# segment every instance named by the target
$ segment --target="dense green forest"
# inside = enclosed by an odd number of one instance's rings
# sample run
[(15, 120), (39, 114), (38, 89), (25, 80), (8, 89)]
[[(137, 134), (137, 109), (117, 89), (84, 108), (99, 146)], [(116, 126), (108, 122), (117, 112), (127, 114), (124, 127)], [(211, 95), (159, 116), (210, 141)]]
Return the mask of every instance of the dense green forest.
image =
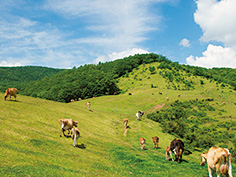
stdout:
[(44, 67), (36, 66), (26, 66), (22, 67), (0, 67), (0, 91), (2, 92), (6, 90), (6, 88), (10, 87), (14, 87), (18, 89), (19, 90), (29, 84), (30, 82), (39, 80), (46, 77), (49, 77), (63, 71), (65, 69), (57, 69)]
[[(179, 89), (189, 90), (194, 89), (194, 84), (183, 77), (180, 73), (180, 71), (184, 71), (188, 73), (192, 76), (199, 76), (215, 81), (223, 87), (229, 84), (236, 91), (236, 80), (231, 78), (236, 78), (236, 70), (228, 68), (217, 68), (209, 69), (185, 65), (182, 65), (176, 62), (172, 62), (164, 56), (152, 53), (150, 54), (137, 54), (133, 56), (126, 57), (126, 58), (104, 63), (100, 63), (96, 65), (92, 64), (86, 65), (71, 69), (63, 70), (39, 67), (26, 67), (0, 68), (0, 81), (1, 85), (0, 88), (2, 91), (8, 87), (17, 87), (20, 94), (36, 97), (63, 102), (68, 102), (72, 99), (76, 99), (80, 98), (84, 99), (94, 97), (105, 95), (109, 95), (121, 92), (116, 83), (116, 79), (122, 76), (128, 75), (133, 69), (143, 64), (143, 65), (154, 62), (158, 62), (161, 64), (156, 68), (149, 67), (149, 70), (154, 74), (158, 68), (159, 70), (159, 74), (165, 78), (170, 85), (167, 85), (168, 89)], [(178, 83), (180, 83), (185, 86), (181, 89)]]

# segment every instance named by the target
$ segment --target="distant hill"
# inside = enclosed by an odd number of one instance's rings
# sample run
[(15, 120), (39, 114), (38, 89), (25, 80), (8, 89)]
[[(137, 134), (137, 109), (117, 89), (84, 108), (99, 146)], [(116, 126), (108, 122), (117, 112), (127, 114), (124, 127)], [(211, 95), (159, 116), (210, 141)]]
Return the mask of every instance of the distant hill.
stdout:
[(35, 66), (25, 66), (21, 67), (0, 67), (0, 90), (1, 92), (6, 90), (6, 88), (11, 87), (16, 87), (19, 91), (26, 85), (33, 81), (36, 81), (41, 79), (47, 77), (57, 74), (63, 71), (65, 69), (57, 69), (45, 67)]
[[(209, 69), (185, 65), (182, 65), (176, 62), (173, 62), (161, 55), (150, 53), (152, 54), (137, 54), (133, 56), (126, 57), (126, 58), (104, 63), (100, 63), (96, 65), (92, 64), (81, 66), (80, 67), (67, 70), (61, 70), (49, 68), (35, 67), (17, 67), (12, 69), (10, 68), (0, 68), (1, 77), (0, 78), (1, 90), (4, 90), (6, 87), (13, 86), (18, 88), (20, 94), (62, 102), (68, 102), (72, 99), (76, 100), (80, 98), (85, 99), (105, 95), (119, 94), (122, 90), (117, 85), (117, 81), (116, 79), (122, 76), (127, 76), (133, 69), (143, 65), (156, 62), (161, 64), (156, 68), (152, 66), (148, 67), (152, 74), (156, 73), (158, 68), (158, 74), (165, 78), (167, 83), (166, 86), (168, 89), (181, 90), (189, 90), (194, 89), (194, 83), (190, 80), (180, 74), (185, 71), (188, 75), (197, 76), (215, 81), (222, 87), (229, 85), (236, 91), (236, 79), (236, 70), (229, 68), (217, 68)], [(32, 81), (36, 82), (31, 83)]]

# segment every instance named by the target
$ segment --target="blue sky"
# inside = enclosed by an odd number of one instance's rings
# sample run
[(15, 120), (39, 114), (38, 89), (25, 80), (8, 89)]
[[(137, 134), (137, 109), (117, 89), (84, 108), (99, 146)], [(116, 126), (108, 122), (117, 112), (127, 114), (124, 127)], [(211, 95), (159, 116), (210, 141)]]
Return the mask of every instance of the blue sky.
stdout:
[(0, 66), (24, 66), (29, 65), (44, 66), (58, 68), (70, 68), (86, 64), (110, 61), (139, 53), (155, 53), (163, 55), (172, 61), (196, 66), (200, 66), (209, 68), (214, 67), (227, 67), (236, 68), (236, 0), (118, 0), (114, 1), (108, 0), (43, 0), (39, 1), (29, 0), (2, 0), (0, 7)]

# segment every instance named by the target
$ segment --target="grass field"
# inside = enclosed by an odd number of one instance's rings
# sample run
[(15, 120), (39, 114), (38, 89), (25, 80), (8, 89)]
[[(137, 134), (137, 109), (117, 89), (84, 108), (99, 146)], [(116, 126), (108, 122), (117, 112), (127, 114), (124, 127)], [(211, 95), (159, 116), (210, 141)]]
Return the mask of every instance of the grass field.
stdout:
[[(175, 137), (168, 134), (163, 133), (159, 124), (146, 118), (147, 111), (157, 105), (169, 104), (177, 99), (186, 100), (198, 98), (203, 99), (210, 97), (214, 98), (214, 101), (210, 103), (218, 109), (211, 114), (216, 117), (221, 121), (225, 121), (230, 117), (236, 119), (235, 107), (236, 93), (228, 87), (222, 88), (217, 87), (216, 83), (210, 83), (210, 81), (199, 78), (193, 79), (196, 83), (195, 90), (189, 91), (185, 91), (166, 89), (166, 81), (158, 74), (151, 75), (148, 71), (144, 72), (144, 66), (140, 66), (138, 70), (135, 69), (129, 76), (119, 79), (119, 85), (123, 92), (119, 95), (98, 97), (71, 103), (61, 103), (18, 95), (17, 101), (3, 101), (4, 93), (0, 94), (0, 141), (1, 152), (0, 171), (0, 176), (108, 176), (160, 176), (171, 177), (175, 176), (190, 177), (204, 177), (208, 176), (208, 171), (206, 166), (202, 167), (200, 165), (199, 151), (195, 151), (190, 155), (183, 155), (183, 162), (179, 164), (175, 162), (165, 160), (165, 149)], [(60, 137), (60, 126), (58, 120), (62, 118), (70, 118), (78, 121), (78, 127), (81, 132), (81, 137), (79, 140), (79, 146), (74, 148), (72, 138)], [(160, 139), (159, 148), (154, 150), (152, 142), (152, 136), (158, 136)], [(128, 117), (130, 129), (124, 137), (124, 130), (123, 119)], [(135, 113), (139, 110), (145, 111), (145, 115), (141, 121), (136, 120)], [(139, 142), (139, 137), (143, 137), (147, 140), (145, 150), (141, 150)], [(91, 111), (87, 110), (85, 104), (87, 101), (91, 101)], [(204, 81), (204, 86), (200, 86), (200, 79)], [(218, 111), (222, 109), (226, 110), (220, 115)], [(233, 174), (236, 175), (234, 168), (236, 165), (233, 163)], [(151, 88), (151, 84), (158, 86), (157, 88)], [(226, 105), (221, 105), (222, 101), (226, 101)], [(133, 79), (136, 74), (139, 79)], [(168, 95), (170, 101), (165, 101)], [(132, 96), (127, 94), (132, 92)], [(162, 95), (158, 94), (161, 90)], [(181, 97), (177, 98), (180, 93)]]

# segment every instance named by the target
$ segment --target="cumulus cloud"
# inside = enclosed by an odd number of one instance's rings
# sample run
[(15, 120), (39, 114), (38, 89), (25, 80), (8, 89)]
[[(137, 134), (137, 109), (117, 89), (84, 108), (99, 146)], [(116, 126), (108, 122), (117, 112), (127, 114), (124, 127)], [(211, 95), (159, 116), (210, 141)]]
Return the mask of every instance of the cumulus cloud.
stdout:
[(189, 65), (199, 66), (208, 68), (217, 67), (227, 67), (236, 68), (236, 52), (232, 48), (219, 46), (215, 46), (211, 44), (209, 44), (207, 48), (207, 50), (202, 53), (204, 55), (201, 57), (195, 57), (191, 55), (186, 60)]
[(190, 47), (190, 43), (188, 39), (185, 38), (183, 39), (179, 42), (180, 47), (181, 46), (186, 47)]
[(145, 50), (138, 48), (132, 48), (134, 49), (129, 49), (118, 53), (114, 52), (110, 54), (107, 56), (101, 56), (97, 57), (96, 61), (95, 59), (93, 63), (97, 64), (97, 63), (101, 62), (112, 61), (116, 59), (121, 59), (125, 57), (132, 56), (136, 54), (143, 54), (150, 53), (146, 50)]
[(12, 63), (8, 63), (8, 62), (4, 60), (5, 61), (1, 61), (0, 64), (0, 66), (5, 67), (10, 67), (21, 66), (23, 65), (19, 62)]
[(195, 21), (201, 28), (203, 32), (201, 39), (201, 41), (206, 42), (213, 42), (213, 41), (221, 43), (224, 47), (210, 44), (207, 48), (202, 57), (195, 57), (191, 56), (186, 59), (187, 63), (190, 64), (207, 67), (229, 67), (236, 68), (236, 19), (236, 0), (220, 0), (222, 1), (214, 0), (196, 0), (197, 8), (196, 12), (194, 13), (194, 17)]

